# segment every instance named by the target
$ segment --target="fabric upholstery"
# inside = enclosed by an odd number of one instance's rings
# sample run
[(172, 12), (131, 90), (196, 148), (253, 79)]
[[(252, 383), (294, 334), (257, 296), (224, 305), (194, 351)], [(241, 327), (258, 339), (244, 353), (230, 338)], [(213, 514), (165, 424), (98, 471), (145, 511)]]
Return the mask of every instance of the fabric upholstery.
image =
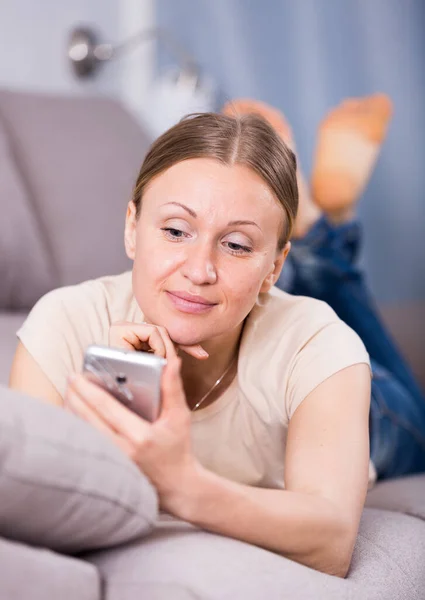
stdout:
[(288, 598), (299, 600), (352, 600), (356, 599), (379, 600), (422, 600), (425, 587), (425, 523), (408, 516), (370, 509), (365, 509), (350, 571), (346, 579), (326, 575), (258, 547), (203, 531), (176, 519), (163, 517), (149, 537), (122, 548), (87, 554), (86, 558), (98, 567), (105, 582), (108, 600), (131, 600), (141, 596), (145, 585), (181, 585), (199, 598), (211, 600), (257, 599), (278, 600)]
[(51, 551), (20, 544), (0, 538), (0, 599), (5, 600), (102, 600), (100, 579), (97, 570), (86, 562), (74, 558), (62, 556)]
[[(43, 241), (53, 264), (54, 280), (47, 282), (52, 288), (104, 275), (122, 272), (130, 266), (124, 252), (123, 231), (126, 208), (141, 164), (149, 145), (150, 140), (117, 101), (102, 98), (49, 96), (49, 95), (0, 91), (0, 113), (13, 144), (15, 161), (19, 166), (22, 177), (31, 193), (32, 206)], [(20, 301), (28, 308), (46, 285), (26, 290), (28, 302)], [(8, 257), (8, 264), (22, 258)], [(23, 230), (20, 224), (14, 229), (22, 234)]]
[(376, 508), (392, 511), (399, 512), (419, 518), (425, 521), (425, 473), (419, 475), (402, 477), (395, 479), (379, 482), (368, 494), (366, 501), (366, 506)]
[(0, 384), (8, 384), (9, 375), (13, 357), (15, 352), (18, 341), (16, 334), (17, 331), (24, 321), (26, 317), (26, 313), (16, 312), (6, 312), (0, 311)]
[(418, 519), (406, 515), (380, 510), (365, 508), (363, 514), (352, 562), (347, 581), (358, 586), (359, 592), (354, 598), (364, 598), (368, 600), (420, 600), (424, 599), (425, 581), (425, 523)]
[(155, 524), (157, 513), (157, 500), (156, 491), (130, 460), (102, 434), (87, 423), (61, 408), (25, 396), (0, 386), (0, 534), (10, 539), (69, 553), (119, 544), (147, 534)]
[(52, 263), (48, 256), (46, 244), (40, 228), (40, 224), (29, 193), (14, 157), (10, 138), (0, 114), (0, 281), (0, 309), (29, 307), (39, 297), (54, 285)]

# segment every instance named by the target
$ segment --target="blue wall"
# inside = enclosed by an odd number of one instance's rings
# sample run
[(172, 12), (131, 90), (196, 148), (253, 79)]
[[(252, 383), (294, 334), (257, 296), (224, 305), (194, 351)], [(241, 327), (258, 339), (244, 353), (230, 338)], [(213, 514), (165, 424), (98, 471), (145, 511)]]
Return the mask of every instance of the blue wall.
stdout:
[[(425, 299), (425, 111), (425, 1), (418, 0), (156, 0), (157, 24), (169, 29), (192, 53), (206, 72), (214, 77), (220, 90), (219, 98), (249, 96), (267, 101), (283, 110), (293, 126), (304, 171), (310, 171), (317, 126), (328, 110), (346, 96), (367, 94), (379, 91), (389, 94), (394, 102), (395, 114), (375, 172), (359, 207), (359, 213), (365, 227), (365, 240), (362, 260), (372, 289), (380, 302)], [(160, 53), (161, 66), (173, 59)]]

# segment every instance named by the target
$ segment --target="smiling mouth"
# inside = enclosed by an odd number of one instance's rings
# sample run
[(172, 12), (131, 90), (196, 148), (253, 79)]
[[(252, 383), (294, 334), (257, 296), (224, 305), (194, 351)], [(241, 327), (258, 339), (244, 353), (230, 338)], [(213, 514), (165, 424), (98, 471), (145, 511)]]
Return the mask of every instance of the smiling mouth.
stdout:
[(168, 298), (170, 299), (174, 307), (178, 310), (182, 312), (190, 313), (195, 314), (204, 313), (210, 311), (217, 303), (211, 303), (204, 299), (196, 297), (196, 296), (192, 299), (186, 294), (175, 293), (167, 291), (166, 293)]

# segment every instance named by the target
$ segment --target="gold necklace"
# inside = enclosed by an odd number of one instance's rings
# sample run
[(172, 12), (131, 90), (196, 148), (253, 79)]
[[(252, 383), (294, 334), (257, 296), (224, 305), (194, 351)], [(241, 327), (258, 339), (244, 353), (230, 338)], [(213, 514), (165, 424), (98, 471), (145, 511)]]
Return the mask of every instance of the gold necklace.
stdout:
[(212, 392), (221, 382), (230, 370), (230, 369), (233, 365), (237, 357), (237, 353), (235, 355), (228, 366), (222, 374), (216, 381), (213, 385), (207, 392), (197, 403), (191, 410), (192, 412), (196, 411), (199, 407)]

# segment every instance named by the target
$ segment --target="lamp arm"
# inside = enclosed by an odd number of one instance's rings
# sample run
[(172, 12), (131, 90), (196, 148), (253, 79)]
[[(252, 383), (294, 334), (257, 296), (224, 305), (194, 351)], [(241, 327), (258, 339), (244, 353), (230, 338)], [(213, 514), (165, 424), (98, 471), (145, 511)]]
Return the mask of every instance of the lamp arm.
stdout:
[(68, 54), (74, 71), (78, 77), (88, 77), (96, 73), (100, 64), (118, 58), (132, 51), (143, 42), (159, 39), (178, 60), (180, 66), (185, 73), (197, 79), (199, 75), (199, 68), (195, 61), (183, 46), (174, 38), (169, 31), (159, 27), (148, 28), (140, 30), (122, 42), (114, 45), (107, 43), (99, 43), (96, 32), (90, 27), (78, 27), (72, 29), (68, 44)]
[(170, 33), (170, 32), (162, 28), (156, 27), (139, 31), (124, 41), (112, 47), (113, 56), (120, 56), (135, 49), (140, 43), (147, 41), (151, 41), (156, 39), (164, 44), (169, 49), (171, 53), (178, 57), (181, 65), (191, 70), (193, 69), (197, 71), (196, 65), (192, 57), (186, 50)]

